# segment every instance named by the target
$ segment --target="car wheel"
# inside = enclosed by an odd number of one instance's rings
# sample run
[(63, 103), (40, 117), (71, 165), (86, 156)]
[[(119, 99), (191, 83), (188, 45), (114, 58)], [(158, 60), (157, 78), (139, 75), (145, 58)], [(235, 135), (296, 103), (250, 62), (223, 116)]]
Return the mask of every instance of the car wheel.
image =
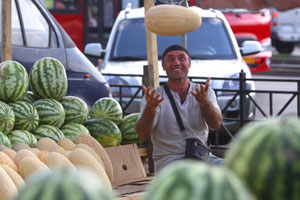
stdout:
[(295, 43), (289, 42), (277, 42), (275, 48), (276, 46), (276, 50), (280, 53), (287, 54), (291, 54), (293, 51), (295, 47)]

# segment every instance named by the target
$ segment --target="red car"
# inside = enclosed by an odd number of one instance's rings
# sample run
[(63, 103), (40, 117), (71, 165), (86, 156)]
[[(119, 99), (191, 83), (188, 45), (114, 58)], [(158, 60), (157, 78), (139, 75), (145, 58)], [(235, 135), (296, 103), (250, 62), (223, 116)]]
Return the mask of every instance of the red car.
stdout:
[(227, 19), (233, 31), (240, 46), (246, 40), (255, 40), (260, 42), (263, 48), (262, 52), (249, 56), (245, 56), (244, 59), (248, 65), (252, 73), (268, 71), (271, 70), (272, 57), (271, 42), (271, 15), (269, 10), (265, 9), (258, 11), (251, 11), (244, 9), (225, 9), (221, 10)]

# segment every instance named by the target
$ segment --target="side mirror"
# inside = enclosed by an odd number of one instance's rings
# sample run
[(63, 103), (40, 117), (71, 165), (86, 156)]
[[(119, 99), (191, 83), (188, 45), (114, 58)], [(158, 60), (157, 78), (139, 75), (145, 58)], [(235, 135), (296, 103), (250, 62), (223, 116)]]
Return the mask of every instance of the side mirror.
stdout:
[(245, 41), (242, 43), (242, 47), (240, 49), (242, 56), (245, 56), (255, 54), (261, 52), (263, 49), (260, 43), (261, 42), (255, 41)]
[(105, 50), (103, 49), (101, 44), (99, 43), (90, 43), (86, 45), (84, 49), (84, 54), (86, 54), (88, 56), (99, 57), (97, 58), (101, 57), (105, 56), (101, 54), (105, 53)]

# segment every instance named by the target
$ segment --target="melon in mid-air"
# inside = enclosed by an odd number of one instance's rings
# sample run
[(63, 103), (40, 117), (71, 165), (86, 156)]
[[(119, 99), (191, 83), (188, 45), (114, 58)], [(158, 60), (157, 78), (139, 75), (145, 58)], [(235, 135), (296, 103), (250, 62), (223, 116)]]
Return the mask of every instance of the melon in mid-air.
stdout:
[(145, 24), (148, 29), (152, 32), (160, 35), (171, 36), (184, 34), (193, 31), (197, 29), (201, 26), (202, 20), (201, 15), (196, 10), (196, 8), (189, 8), (178, 5), (168, 5), (159, 5), (151, 7), (146, 13), (145, 18)]

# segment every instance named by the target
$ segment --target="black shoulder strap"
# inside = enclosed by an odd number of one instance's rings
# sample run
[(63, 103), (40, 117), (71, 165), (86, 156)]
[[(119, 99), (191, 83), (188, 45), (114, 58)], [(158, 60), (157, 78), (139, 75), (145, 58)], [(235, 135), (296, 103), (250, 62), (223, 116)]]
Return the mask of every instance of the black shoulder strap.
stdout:
[(182, 121), (180, 114), (177, 108), (173, 97), (167, 85), (167, 83), (163, 85), (164, 88), (167, 94), (173, 109), (177, 122), (181, 131), (183, 131), (185, 128)]

